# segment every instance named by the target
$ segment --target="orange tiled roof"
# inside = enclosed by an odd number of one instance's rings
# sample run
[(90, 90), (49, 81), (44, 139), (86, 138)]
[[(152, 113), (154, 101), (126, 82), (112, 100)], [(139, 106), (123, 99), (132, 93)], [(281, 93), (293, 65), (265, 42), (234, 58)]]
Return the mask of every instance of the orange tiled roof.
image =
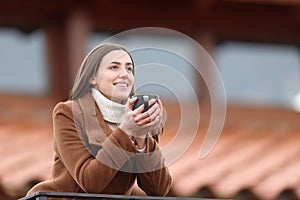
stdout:
[[(300, 197), (300, 135), (298, 122), (299, 114), (284, 111), (254, 112), (248, 111), (246, 116), (241, 108), (233, 111), (229, 111), (227, 120), (222, 134), (212, 152), (204, 159), (198, 159), (199, 148), (205, 133), (206, 127), (205, 123), (201, 123), (196, 137), (188, 150), (174, 163), (169, 167), (174, 180), (173, 189), (174, 193), (179, 196), (193, 196), (202, 188), (209, 188), (216, 197), (233, 197), (246, 188), (262, 199), (275, 199), (283, 189), (292, 188)], [(3, 123), (0, 128), (0, 154), (1, 158), (0, 169), (0, 181), (5, 191), (12, 195), (24, 195), (25, 185), (34, 180), (44, 180), (49, 176), (52, 162), (52, 139), (51, 112), (47, 111), (49, 120), (38, 120), (38, 123), (22, 123), (22, 120), (18, 121), (18, 125), (10, 123)], [(175, 135), (178, 121), (178, 110), (167, 107), (168, 119), (162, 141), (162, 145), (166, 145)]]

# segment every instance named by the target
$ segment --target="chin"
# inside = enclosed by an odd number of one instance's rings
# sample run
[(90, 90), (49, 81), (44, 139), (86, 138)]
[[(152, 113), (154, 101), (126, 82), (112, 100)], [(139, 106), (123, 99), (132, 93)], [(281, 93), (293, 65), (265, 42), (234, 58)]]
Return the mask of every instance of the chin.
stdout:
[(117, 90), (116, 88), (112, 94), (114, 101), (118, 102), (122, 102), (127, 100), (128, 99), (131, 92), (131, 89), (127, 88), (126, 89), (122, 88), (122, 89), (117, 88)]
[(115, 101), (124, 104), (122, 103), (126, 103), (126, 102), (129, 97), (129, 94), (125, 94), (127, 95), (118, 95), (113, 98), (114, 100)]

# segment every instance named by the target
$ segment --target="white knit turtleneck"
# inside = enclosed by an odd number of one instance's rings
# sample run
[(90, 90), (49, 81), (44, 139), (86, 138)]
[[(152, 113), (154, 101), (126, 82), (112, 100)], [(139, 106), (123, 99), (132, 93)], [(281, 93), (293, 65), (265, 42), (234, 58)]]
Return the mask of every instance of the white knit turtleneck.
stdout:
[(110, 123), (112, 123), (118, 125), (122, 122), (122, 119), (125, 112), (126, 104), (120, 104), (112, 101), (108, 99), (100, 92), (97, 89), (93, 88), (92, 89), (92, 95), (95, 101), (103, 116), (104, 120), (110, 122), (109, 125), (111, 127), (109, 128), (115, 129), (116, 127), (115, 125), (111, 125)]

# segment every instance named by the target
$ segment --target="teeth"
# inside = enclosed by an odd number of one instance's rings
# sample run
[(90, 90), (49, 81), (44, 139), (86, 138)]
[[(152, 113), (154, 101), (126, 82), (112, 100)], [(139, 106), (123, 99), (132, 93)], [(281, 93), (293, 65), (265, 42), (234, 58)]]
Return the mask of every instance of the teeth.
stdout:
[(117, 83), (116, 85), (122, 87), (127, 87), (129, 85), (121, 83)]

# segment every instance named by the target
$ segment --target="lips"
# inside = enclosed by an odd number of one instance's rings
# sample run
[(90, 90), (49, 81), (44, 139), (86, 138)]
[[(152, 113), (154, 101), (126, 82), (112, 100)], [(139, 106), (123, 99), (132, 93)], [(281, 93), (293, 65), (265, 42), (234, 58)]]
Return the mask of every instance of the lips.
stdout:
[(123, 87), (127, 87), (130, 85), (126, 82), (117, 82), (113, 84), (115, 85), (113, 86)]

